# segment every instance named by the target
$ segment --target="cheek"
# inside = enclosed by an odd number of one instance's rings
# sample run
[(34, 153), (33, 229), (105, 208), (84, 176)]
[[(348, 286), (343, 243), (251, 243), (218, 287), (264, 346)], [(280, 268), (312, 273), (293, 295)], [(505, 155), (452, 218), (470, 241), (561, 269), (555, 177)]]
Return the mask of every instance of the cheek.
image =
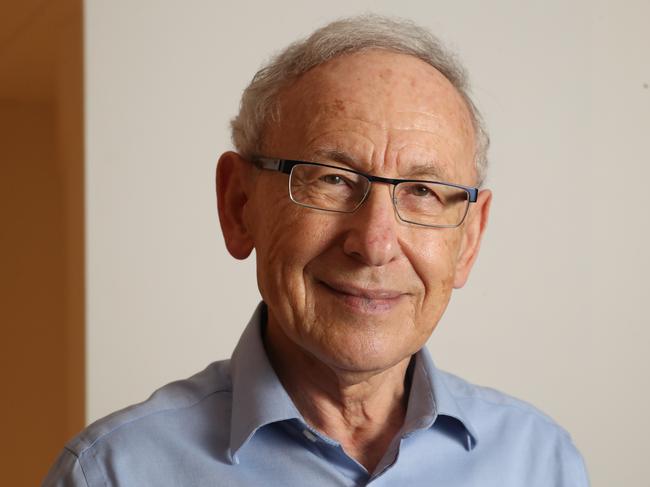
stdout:
[(267, 302), (283, 309), (283, 314), (287, 317), (294, 314), (294, 310), (304, 310), (309, 307), (308, 298), (306, 291), (304, 271), (309, 262), (327, 250), (327, 226), (319, 214), (291, 203), (285, 204), (278, 202), (277, 206), (265, 213), (263, 222), (276, 222), (272, 225), (267, 223), (260, 225), (256, 237), (256, 252), (258, 279), (261, 295)]
[(424, 316), (436, 309), (436, 316), (444, 311), (452, 291), (460, 242), (460, 231), (452, 233), (445, 229), (433, 230), (440, 233), (440, 239), (428, 239), (428, 242), (415, 246), (418, 250), (412, 254), (411, 261), (415, 270), (424, 286), (423, 305)]

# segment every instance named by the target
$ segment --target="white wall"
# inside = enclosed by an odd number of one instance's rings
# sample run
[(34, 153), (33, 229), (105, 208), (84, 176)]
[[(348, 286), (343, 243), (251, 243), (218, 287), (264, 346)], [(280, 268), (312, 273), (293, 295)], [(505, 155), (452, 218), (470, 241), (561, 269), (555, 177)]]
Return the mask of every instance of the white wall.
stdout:
[(430, 343), (438, 365), (479, 383), (491, 385), (537, 404), (568, 429), (586, 458), (594, 486), (646, 486), (646, 436), (650, 434), (648, 385), (650, 321), (645, 315), (650, 271), (648, 217), (650, 172), (646, 141), (650, 135), (650, 61), (648, 56), (650, 3), (642, 0), (612, 1), (411, 1), (245, 2), (128, 0), (86, 1), (86, 35), (88, 412), (90, 420), (145, 397), (156, 387), (199, 370), (212, 360), (228, 357), (258, 298), (252, 260), (237, 263), (225, 252), (216, 218), (213, 186), (215, 159), (230, 146), (227, 124), (236, 111), (240, 92), (267, 55), (334, 17), (370, 10), (409, 17), (429, 27), (457, 50), (470, 70), (478, 103), (487, 118), (493, 141), (489, 185), (495, 192), (491, 223), (481, 257), (468, 286), (457, 294)]

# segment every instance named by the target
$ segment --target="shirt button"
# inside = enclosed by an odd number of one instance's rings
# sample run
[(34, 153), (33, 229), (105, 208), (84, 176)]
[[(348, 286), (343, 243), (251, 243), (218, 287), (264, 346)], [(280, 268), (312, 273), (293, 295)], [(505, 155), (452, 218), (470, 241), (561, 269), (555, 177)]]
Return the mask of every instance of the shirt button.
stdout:
[(303, 429), (303, 435), (308, 439), (313, 442), (315, 442), (319, 439), (308, 429)]

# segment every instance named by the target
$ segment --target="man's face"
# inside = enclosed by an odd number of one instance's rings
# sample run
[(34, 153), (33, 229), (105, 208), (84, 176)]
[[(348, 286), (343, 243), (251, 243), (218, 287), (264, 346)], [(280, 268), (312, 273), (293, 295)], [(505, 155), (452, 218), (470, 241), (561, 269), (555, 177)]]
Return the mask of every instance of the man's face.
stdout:
[[(341, 214), (299, 207), (288, 198), (288, 175), (264, 170), (256, 175), (243, 215), (256, 250), (258, 283), (269, 310), (268, 327), (285, 338), (285, 343), (335, 369), (358, 372), (380, 371), (395, 365), (421, 348), (432, 332), (449, 301), (452, 288), (462, 286), (470, 269), (479, 238), (468, 237), (468, 225), (480, 234), (490, 197), (488, 193), (472, 208), (465, 224), (457, 229), (428, 228), (401, 222), (395, 213), (391, 199), (392, 186), (374, 183), (367, 201), (353, 214)], [(280, 95), (280, 121), (265, 130), (264, 156), (329, 163), (385, 177), (438, 180), (466, 185), (476, 184), (474, 161), (475, 141), (469, 111), (452, 85), (435, 69), (413, 57), (380, 51), (371, 51), (335, 59), (308, 72)]]

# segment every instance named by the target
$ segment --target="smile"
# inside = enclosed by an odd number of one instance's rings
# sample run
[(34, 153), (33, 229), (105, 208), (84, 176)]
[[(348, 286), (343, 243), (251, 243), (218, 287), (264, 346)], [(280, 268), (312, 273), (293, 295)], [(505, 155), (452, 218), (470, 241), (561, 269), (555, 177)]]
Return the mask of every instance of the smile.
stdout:
[(343, 283), (337, 283), (317, 281), (322, 287), (348, 307), (357, 312), (372, 314), (384, 313), (390, 311), (399, 304), (405, 294), (400, 291), (388, 289), (366, 289)]

